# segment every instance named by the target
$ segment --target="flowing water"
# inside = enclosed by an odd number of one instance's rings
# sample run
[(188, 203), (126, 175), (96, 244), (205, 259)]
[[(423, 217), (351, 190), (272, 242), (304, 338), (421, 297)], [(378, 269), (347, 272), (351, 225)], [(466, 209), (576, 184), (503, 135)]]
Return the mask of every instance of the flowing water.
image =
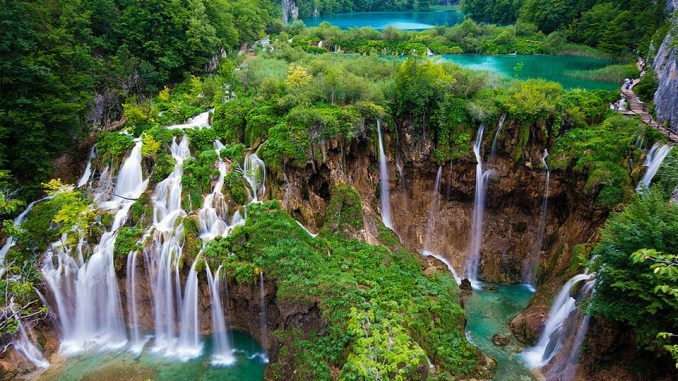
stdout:
[(379, 141), (380, 185), (381, 214), (384, 225), (393, 231), (393, 227), (391, 219), (390, 201), (389, 182), (387, 160), (384, 150), (383, 140), (381, 128), (381, 121), (377, 120), (378, 137)]
[(661, 144), (663, 143), (656, 143), (650, 150), (643, 165), (647, 167), (646, 172), (636, 188), (638, 192), (643, 189), (649, 189), (652, 180), (661, 165), (672, 149), (672, 146)]
[(542, 158), (542, 164), (546, 171), (544, 193), (542, 197), (542, 205), (541, 209), (540, 222), (536, 244), (532, 255), (528, 256), (523, 269), (523, 276), (525, 283), (535, 286), (535, 278), (537, 271), (546, 228), (546, 220), (548, 208), (548, 197), (550, 181), (550, 171), (547, 164), (546, 159), (548, 155), (548, 150), (545, 149)]
[(477, 131), (477, 135), (473, 147), (473, 151), (477, 160), (476, 169), (476, 188), (474, 206), (474, 210), (470, 250), (464, 271), (464, 277), (468, 278), (472, 283), (477, 282), (481, 247), (486, 189), (487, 181), (491, 172), (491, 170), (483, 171), (482, 160), (482, 153), (481, 149), (484, 126), (482, 123)]
[[(493, 380), (498, 381), (526, 381), (535, 379), (531, 372), (525, 365), (518, 352), (521, 347), (512, 337), (506, 346), (497, 346), (492, 341), (492, 337), (496, 334), (503, 336), (510, 336), (509, 322), (514, 316), (527, 307), (533, 291), (526, 285), (489, 284), (478, 282), (478, 289), (474, 290), (470, 296), (464, 299), (464, 306), (467, 312), (467, 338), (483, 352), (497, 360), (497, 371)], [(497, 288), (494, 292), (482, 288), (488, 286)]]
[(227, 333), (228, 326), (224, 317), (224, 307), (221, 301), (221, 283), (220, 274), (222, 267), (220, 265), (213, 277), (208, 265), (206, 265), (206, 272), (210, 289), (212, 328), (214, 347), (211, 362), (212, 365), (223, 366), (231, 366), (235, 361)]
[(419, 30), (428, 29), (438, 25), (448, 25), (450, 26), (461, 23), (464, 19), (463, 13), (452, 10), (447, 10), (443, 11), (417, 12), (374, 12), (344, 13), (332, 14), (314, 18), (301, 19), (308, 27), (318, 26), (323, 22), (327, 22), (343, 29), (365, 27), (371, 27), (379, 30), (389, 27), (404, 30)]
[(497, 129), (494, 136), (491, 149), (490, 160), (493, 163), (496, 155), (496, 150), (498, 138), (502, 130), (503, 125), (505, 121), (507, 114), (503, 113), (499, 120)]
[(251, 336), (239, 331), (232, 332), (234, 340), (234, 355), (235, 363), (227, 367), (217, 367), (211, 366), (210, 355), (213, 351), (212, 340), (206, 337), (202, 338), (205, 342), (205, 350), (200, 357), (184, 362), (176, 361), (145, 351), (138, 355), (128, 352), (112, 352), (91, 351), (69, 358), (62, 362), (55, 363), (53, 367), (35, 379), (39, 381), (145, 381), (149, 380), (160, 381), (262, 381), (266, 365), (262, 357), (262, 348)]

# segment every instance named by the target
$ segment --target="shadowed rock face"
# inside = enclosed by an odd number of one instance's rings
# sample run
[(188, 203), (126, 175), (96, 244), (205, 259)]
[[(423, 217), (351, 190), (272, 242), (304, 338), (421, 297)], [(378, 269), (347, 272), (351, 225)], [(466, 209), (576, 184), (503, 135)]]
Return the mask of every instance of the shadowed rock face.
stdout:
[[(654, 96), (655, 110), (657, 115), (657, 119), (661, 122), (668, 121), (670, 130), (678, 132), (678, 106), (678, 86), (677, 49), (673, 43), (675, 36), (670, 31), (665, 37), (656, 53), (652, 67), (658, 80), (658, 89)], [(674, 28), (678, 22), (678, 18), (674, 17)], [(675, 3), (673, 10), (678, 10), (678, 4)]]

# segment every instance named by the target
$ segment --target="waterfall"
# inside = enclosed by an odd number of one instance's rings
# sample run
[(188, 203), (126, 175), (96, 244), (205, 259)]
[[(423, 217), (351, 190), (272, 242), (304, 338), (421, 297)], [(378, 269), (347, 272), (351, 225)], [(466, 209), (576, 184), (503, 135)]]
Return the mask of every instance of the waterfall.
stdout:
[[(584, 340), (588, 331), (590, 317), (588, 308), (582, 312), (576, 311), (572, 316), (579, 320), (573, 341), (569, 342), (570, 346), (569, 351), (564, 351), (567, 355), (559, 357), (550, 368), (547, 372), (547, 379), (557, 379), (561, 381), (570, 381), (574, 380), (578, 366), (578, 362)], [(590, 299), (594, 292), (595, 279), (589, 279), (583, 286), (577, 296), (577, 301)], [(573, 336), (569, 335), (570, 339)]]
[(437, 171), (436, 179), (434, 185), (431, 197), (431, 201), (429, 211), (427, 225), (425, 233), (423, 251), (430, 251), (431, 235), (433, 231), (435, 222), (435, 214), (438, 209), (438, 203), (440, 187), (440, 183), (442, 172), (442, 165), (440, 165)]
[(227, 173), (226, 165), (218, 154), (224, 146), (217, 138), (214, 143), (215, 150), (219, 158), (217, 168), (218, 166), (219, 176), (211, 194), (204, 197), (203, 206), (198, 212), (198, 214), (201, 226), (200, 227), (201, 238), (205, 241), (209, 241), (215, 237), (223, 235), (226, 231), (228, 227), (226, 222), (228, 215), (228, 209), (223, 196), (222, 191), (225, 176)]
[(249, 185), (250, 189), (250, 202), (259, 202), (259, 196), (263, 197), (265, 190), (265, 182), (266, 174), (264, 162), (254, 153), (246, 155), (244, 162), (244, 167), (241, 172)]
[(589, 280), (592, 276), (588, 274), (579, 274), (568, 280), (559, 292), (554, 301), (548, 316), (544, 329), (537, 343), (534, 347), (529, 348), (523, 352), (522, 357), (530, 367), (541, 367), (547, 364), (560, 349), (567, 338), (562, 335), (563, 323), (575, 309), (576, 300), (570, 294), (573, 287), (582, 280)]
[(523, 269), (523, 276), (526, 284), (534, 286), (534, 278), (538, 266), (545, 233), (548, 202), (548, 198), (550, 178), (550, 171), (547, 164), (546, 159), (548, 155), (548, 151), (546, 148), (542, 157), (542, 164), (546, 171), (545, 187), (542, 202), (540, 221), (536, 245), (534, 253), (528, 257)]
[(132, 346), (132, 351), (136, 353), (140, 353), (144, 347), (145, 341), (141, 339), (139, 328), (138, 314), (136, 292), (137, 255), (137, 251), (132, 251), (128, 254), (127, 265), (127, 278), (126, 291), (128, 315), (128, 325), (130, 329), (131, 342)]
[(268, 346), (267, 325), (265, 298), (263, 271), (259, 271), (259, 276), (260, 302), (259, 300), (260, 308), (260, 312), (259, 316), (260, 320), (261, 337), (262, 343), (262, 347), (266, 350)]
[(498, 137), (501, 132), (504, 123), (506, 118), (506, 113), (503, 113), (499, 120), (497, 129), (494, 136), (492, 145), (491, 150), (491, 160), (489, 160), (493, 162), (496, 154), (496, 148)]
[(193, 117), (188, 119), (185, 124), (180, 124), (168, 126), (167, 129), (173, 130), (174, 129), (191, 129), (198, 128), (198, 129), (210, 127), (210, 123), (211, 119), (210, 116), (213, 110), (208, 110)]
[(86, 167), (84, 172), (82, 176), (78, 182), (76, 187), (78, 188), (82, 187), (88, 183), (91, 177), (92, 173), (91, 166), (93, 158), (96, 156), (96, 145), (94, 145), (91, 149)]
[(672, 146), (655, 143), (648, 154), (643, 165), (647, 167), (647, 171), (637, 186), (636, 190), (639, 191), (644, 188), (649, 189), (652, 180), (657, 171), (672, 148)]
[(228, 328), (225, 322), (224, 315), (224, 310), (220, 295), (221, 291), (220, 284), (220, 277), (221, 265), (217, 270), (213, 276), (207, 264), (206, 265), (206, 270), (210, 294), (211, 306), (212, 328), (212, 334), (214, 345), (211, 362), (212, 365), (223, 366), (227, 366), (233, 364), (236, 360), (232, 353), (232, 350), (228, 339), (227, 332)]
[[(5, 258), (10, 249), (16, 244), (16, 238), (12, 236), (7, 238), (5, 243), (0, 250), (0, 266), (2, 266), (0, 269), (0, 277), (4, 274), (5, 270), (4, 266), (5, 262)], [(35, 204), (49, 199), (53, 198), (53, 196), (49, 196), (39, 200), (29, 203), (25, 210), (14, 219), (13, 224), (15, 227), (19, 227), (24, 221), (26, 217)]]
[(389, 184), (387, 160), (384, 150), (382, 133), (381, 128), (381, 121), (377, 120), (378, 135), (379, 143), (380, 180), (380, 189), (381, 209), (382, 219), (385, 226), (393, 231), (393, 227), (391, 218)]
[(33, 343), (29, 337), (28, 333), (21, 320), (19, 315), (9, 307), (17, 323), (18, 338), (11, 343), (19, 353), (20, 352), (26, 359), (37, 367), (42, 369), (46, 369), (50, 366), (49, 362), (45, 360), (41, 352)]
[(176, 348), (178, 357), (183, 360), (194, 358), (199, 356), (202, 351), (202, 345), (200, 341), (200, 327), (198, 309), (198, 281), (196, 269), (196, 265), (200, 259), (199, 255), (194, 261), (187, 277), (183, 301), (183, 309), (181, 315), (181, 324), (178, 343)]
[(473, 145), (473, 151), (477, 160), (476, 171), (476, 188), (474, 206), (474, 211), (472, 227), (472, 236), (470, 250), (467, 260), (464, 272), (464, 276), (473, 282), (477, 280), (480, 255), (480, 250), (482, 235), (485, 196), (486, 190), (486, 182), (492, 171), (488, 170), (483, 173), (481, 148), (484, 125), (480, 124), (475, 141)]
[[(46, 255), (46, 259), (42, 270), (46, 281), (54, 295), (62, 330), (61, 351), (65, 353), (77, 353), (93, 345), (105, 348), (120, 348), (128, 342), (122, 316), (121, 304), (114, 264), (114, 244), (119, 230), (126, 221), (128, 212), (134, 200), (146, 189), (147, 181), (143, 181), (141, 165), (141, 141), (138, 140), (130, 155), (125, 161), (117, 177), (113, 198), (97, 206), (104, 210), (116, 210), (111, 229), (103, 234), (98, 245), (94, 247), (87, 261), (83, 261), (84, 241), (82, 237), (75, 247), (68, 247), (62, 240), (52, 244)], [(76, 260), (70, 254), (73, 249), (79, 254)]]
[(425, 250), (422, 254), (425, 256), (432, 257), (437, 259), (444, 263), (453, 276), (457, 284), (461, 284), (461, 279), (451, 264), (443, 257)]

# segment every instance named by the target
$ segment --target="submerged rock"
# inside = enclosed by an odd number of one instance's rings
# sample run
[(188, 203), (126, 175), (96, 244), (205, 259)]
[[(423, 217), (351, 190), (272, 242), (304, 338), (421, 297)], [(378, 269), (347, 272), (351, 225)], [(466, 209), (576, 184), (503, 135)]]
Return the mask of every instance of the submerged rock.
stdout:
[(493, 335), (491, 339), (494, 344), (498, 346), (505, 346), (509, 343), (510, 339), (510, 335), (503, 335), (498, 333), (494, 335)]

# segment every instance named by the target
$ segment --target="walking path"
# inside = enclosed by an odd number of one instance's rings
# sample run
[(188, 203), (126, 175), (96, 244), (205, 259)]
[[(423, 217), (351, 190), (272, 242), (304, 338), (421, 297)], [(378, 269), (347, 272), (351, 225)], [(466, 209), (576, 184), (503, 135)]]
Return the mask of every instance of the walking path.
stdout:
[[(621, 90), (626, 101), (627, 107), (626, 111), (619, 111), (624, 115), (640, 115), (643, 122), (655, 128), (670, 141), (674, 143), (678, 143), (678, 134), (665, 127), (653, 119), (651, 115), (644, 109), (644, 106), (633, 91), (633, 86), (640, 82), (640, 79), (632, 79), (631, 89), (626, 89), (626, 84), (622, 85)], [(642, 61), (640, 58), (637, 63), (638, 69), (642, 71)]]

